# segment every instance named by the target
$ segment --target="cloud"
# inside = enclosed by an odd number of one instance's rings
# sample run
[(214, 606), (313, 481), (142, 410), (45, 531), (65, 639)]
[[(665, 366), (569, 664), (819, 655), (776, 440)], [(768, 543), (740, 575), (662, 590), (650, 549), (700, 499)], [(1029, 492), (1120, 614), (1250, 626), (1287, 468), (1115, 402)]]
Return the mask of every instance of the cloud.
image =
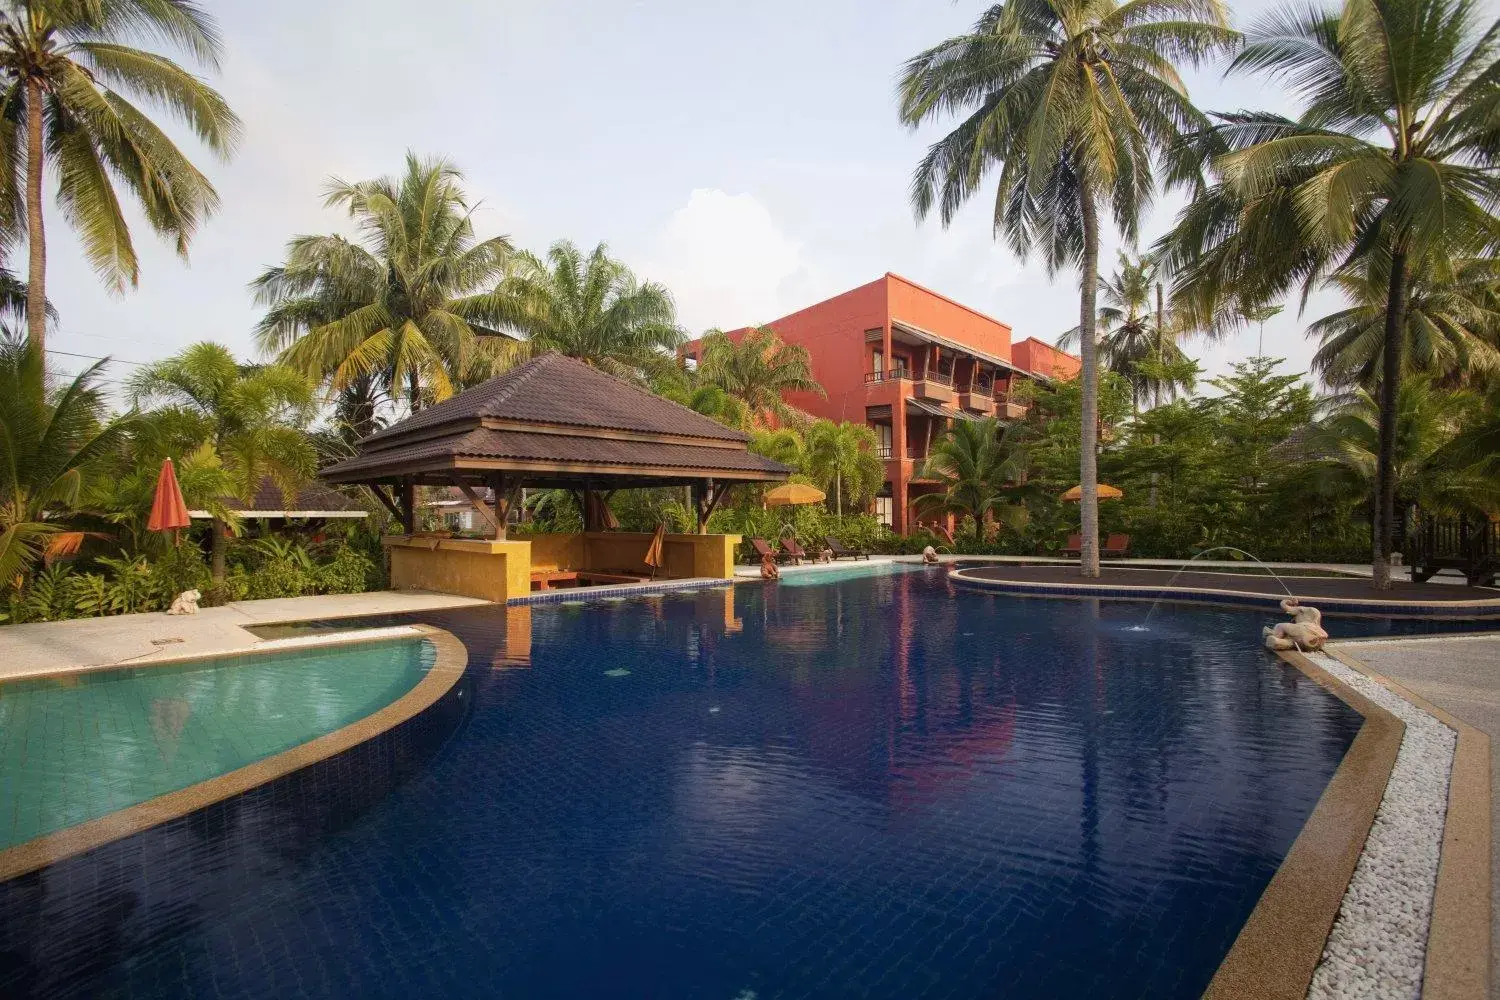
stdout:
[(693, 333), (713, 326), (727, 329), (770, 320), (808, 304), (827, 293), (815, 291), (817, 280), (804, 262), (803, 245), (786, 234), (761, 202), (748, 193), (730, 194), (721, 189), (694, 189), (685, 204), (674, 212), (655, 241), (654, 250), (638, 272), (671, 288), (677, 303), (680, 322)]

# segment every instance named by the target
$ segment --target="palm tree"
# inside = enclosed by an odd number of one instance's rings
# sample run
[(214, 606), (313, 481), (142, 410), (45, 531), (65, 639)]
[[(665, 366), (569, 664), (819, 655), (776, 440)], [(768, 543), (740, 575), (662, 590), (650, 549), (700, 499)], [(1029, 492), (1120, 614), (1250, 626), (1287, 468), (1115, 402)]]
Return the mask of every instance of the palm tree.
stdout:
[(808, 415), (786, 403), (784, 394), (790, 392), (809, 392), (826, 399), (826, 392), (813, 375), (811, 357), (805, 346), (785, 344), (773, 330), (764, 326), (751, 328), (736, 339), (721, 331), (711, 330), (703, 338), (702, 360), (698, 370), (700, 381), (719, 387), (743, 403), (754, 423), (767, 427), (772, 421), (801, 426), (809, 420)]
[(863, 509), (875, 496), (884, 481), (884, 464), (876, 455), (878, 441), (872, 428), (865, 424), (819, 420), (809, 425), (805, 437), (805, 470), (823, 490), (833, 489), (835, 514), (842, 516), (847, 508)]
[[(1187, 359), (1177, 342), (1178, 331), (1168, 325), (1166, 308), (1160, 301), (1162, 286), (1157, 281), (1157, 265), (1151, 257), (1132, 258), (1121, 250), (1118, 269), (1099, 284), (1103, 303), (1098, 310), (1098, 323), (1106, 330), (1098, 340), (1099, 360), (1103, 367), (1124, 377), (1131, 384), (1133, 408), (1138, 412), (1147, 400), (1153, 405), (1163, 397), (1174, 399), (1179, 390), (1191, 387), (1178, 379), (1161, 377), (1162, 372), (1173, 370)], [(1080, 328), (1074, 327), (1058, 338), (1058, 347), (1065, 349), (1075, 349), (1081, 338)], [(1158, 295), (1157, 309), (1152, 304), (1153, 291)]]
[(251, 284), (257, 303), (268, 308), (257, 329), (258, 347), (339, 394), (370, 377), (394, 399), (404, 399), (412, 409), (449, 397), (458, 388), (488, 375), (513, 352), (514, 343), (496, 329), (500, 308), (493, 290), (514, 250), (506, 236), (477, 240), (472, 222), (473, 207), (462, 189), (462, 174), (445, 159), (421, 159), (408, 152), (402, 176), (351, 183), (333, 177), (326, 190), (326, 205), (346, 209), (360, 233), (358, 241), (335, 235), (295, 237), (288, 245), (285, 263), (265, 272)]
[[(1133, 243), (1140, 214), (1155, 192), (1154, 166), (1184, 135), (1208, 124), (1190, 102), (1172, 60), (1194, 63), (1234, 44), (1238, 36), (1229, 27), (1220, 0), (1013, 0), (988, 8), (969, 34), (950, 39), (907, 61), (900, 86), (901, 120), (914, 128), (942, 115), (966, 114), (954, 129), (932, 146), (916, 170), (912, 184), (913, 205), (920, 217), (936, 206), (945, 226), (995, 166), (999, 168), (993, 222), (1021, 257), (1039, 249), (1049, 272), (1076, 265), (1079, 270), (1083, 405), (1080, 458), (1083, 575), (1099, 575), (1097, 484), (1097, 296), (1100, 205), (1109, 204), (1117, 227)], [(1169, 159), (1168, 183), (1196, 181), (1198, 166), (1190, 157), (1173, 157)]]
[(1355, 274), (1384, 288), (1380, 382), (1380, 440), (1374, 487), (1373, 576), (1376, 587), (1388, 587), (1395, 496), (1393, 471), (1408, 302), (1416, 273), (1438, 283), (1452, 279), (1455, 258), (1490, 257), (1500, 245), (1500, 226), (1490, 210), (1500, 196), (1500, 146), (1494, 140), (1493, 110), (1500, 98), (1500, 78), (1495, 59), (1500, 23), (1481, 31), (1477, 8), (1466, 0), (1347, 0), (1338, 7), (1323, 9), (1286, 8), (1259, 21), (1231, 70), (1260, 72), (1293, 82), (1306, 100), (1297, 120), (1263, 112), (1225, 115), (1218, 126), (1202, 133), (1199, 155), (1216, 153), (1220, 183), (1185, 212), (1170, 240), (1202, 302), (1223, 296), (1253, 306), (1276, 300), (1300, 284), (1304, 294), (1334, 274)]
[[(1399, 506), (1416, 505), (1433, 513), (1490, 512), (1500, 507), (1500, 478), (1482, 465), (1467, 461), (1454, 444), (1466, 427), (1475, 426), (1480, 402), (1465, 390), (1438, 389), (1423, 375), (1404, 380), (1399, 393), (1392, 481)], [(1319, 422), (1310, 443), (1315, 451), (1332, 457), (1323, 463), (1322, 478), (1337, 491), (1353, 496), (1371, 496), (1370, 486), (1378, 475), (1381, 403), (1367, 390), (1358, 388), (1337, 401), (1329, 415)]]
[(673, 353), (686, 337), (676, 322), (675, 305), (668, 290), (657, 282), (641, 282), (624, 263), (609, 257), (607, 245), (600, 243), (587, 257), (570, 241), (554, 243), (543, 259), (526, 251), (519, 254), (510, 273), (494, 293), (506, 325), (526, 336), (526, 351), (534, 356), (551, 351), (582, 360), (608, 373), (639, 381), (673, 363)]
[[(225, 346), (205, 341), (192, 346), (177, 355), (138, 370), (127, 382), (127, 392), (136, 407), (163, 402), (201, 420), (203, 437), (220, 457), (236, 497), (252, 497), (262, 479), (269, 476), (289, 499), (315, 472), (317, 457), (310, 439), (303, 430), (313, 405), (313, 385), (304, 374), (283, 365), (242, 366)], [(217, 586), (225, 579), (226, 535), (231, 527), (222, 516), (212, 520), (212, 575)]]
[(940, 492), (917, 495), (912, 504), (921, 513), (954, 514), (972, 517), (978, 534), (983, 536), (986, 520), (992, 518), (1017, 530), (1024, 526), (1027, 517), (1024, 505), (1009, 503), (1007, 491), (1021, 481), (1027, 466), (1027, 455), (1020, 442), (1026, 432), (1015, 425), (1003, 424), (993, 417), (980, 420), (958, 420), (933, 445), (920, 477), (939, 481)]
[[(1409, 373), (1425, 373), (1447, 383), (1466, 383), (1500, 374), (1500, 351), (1496, 342), (1500, 334), (1500, 265), (1490, 258), (1456, 261), (1449, 275), (1413, 272), (1404, 314), (1403, 378)], [(1338, 387), (1362, 386), (1378, 390), (1383, 363), (1386, 286), (1368, 281), (1368, 274), (1344, 273), (1330, 279), (1353, 304), (1310, 325), (1307, 333), (1323, 342), (1313, 358), (1313, 368), (1326, 383)]]
[(30, 568), (45, 554), (75, 548), (82, 535), (65, 531), (65, 516), (78, 503), (85, 469), (112, 449), (131, 424), (130, 418), (102, 421), (103, 400), (97, 383), (106, 361), (100, 361), (57, 389), (49, 389), (40, 343), (12, 338), (0, 339), (0, 587), (19, 587)]
[(192, 73), (165, 56), (128, 44), (137, 40), (167, 41), (210, 68), (217, 68), (222, 45), (212, 18), (195, 4), (176, 0), (4, 0), (0, 7), (0, 157), (8, 169), (0, 170), (0, 228), (14, 240), (24, 219), (28, 248), (28, 333), (43, 348), (46, 328), (46, 246), (43, 213), (43, 175), (49, 165), (57, 179), (57, 197), (66, 219), (74, 226), (87, 259), (106, 286), (118, 291), (138, 282), (138, 262), (116, 184), (123, 184), (134, 194), (149, 225), (185, 256), (192, 235), (219, 203), (215, 189), (174, 143), (130, 98), (146, 101), (185, 123), (214, 154), (227, 159), (237, 140), (241, 125), (221, 95)]

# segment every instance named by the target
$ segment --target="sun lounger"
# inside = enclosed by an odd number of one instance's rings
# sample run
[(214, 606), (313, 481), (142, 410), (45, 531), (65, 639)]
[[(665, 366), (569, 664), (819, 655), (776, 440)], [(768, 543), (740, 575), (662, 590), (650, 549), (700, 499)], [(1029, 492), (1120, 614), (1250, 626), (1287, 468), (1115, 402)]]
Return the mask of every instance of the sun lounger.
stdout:
[(1130, 544), (1130, 536), (1126, 534), (1110, 534), (1101, 549), (1101, 556), (1107, 556), (1122, 557), (1126, 555)]
[(1071, 534), (1068, 538), (1067, 542), (1062, 551), (1064, 555), (1077, 556), (1081, 556), (1082, 540), (1081, 534)]
[(842, 545), (834, 535), (825, 536), (826, 547), (832, 552), (834, 559), (848, 557), (856, 560), (860, 558), (869, 559), (869, 552), (848, 548)]
[(789, 535), (781, 539), (781, 544), (786, 554), (792, 558), (795, 563), (799, 564), (805, 559), (809, 558), (806, 552), (794, 538)]
[(751, 538), (751, 544), (756, 556), (762, 559), (768, 556), (774, 561), (780, 561), (788, 557), (787, 553), (782, 552), (768, 544), (766, 540), (758, 537)]

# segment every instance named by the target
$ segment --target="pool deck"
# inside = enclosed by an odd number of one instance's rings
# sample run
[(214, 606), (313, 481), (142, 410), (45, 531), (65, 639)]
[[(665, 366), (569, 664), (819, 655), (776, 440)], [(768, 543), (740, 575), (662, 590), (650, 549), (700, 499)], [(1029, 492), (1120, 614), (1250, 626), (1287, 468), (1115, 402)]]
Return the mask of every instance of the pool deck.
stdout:
[(288, 640), (264, 640), (247, 630), (251, 627), (281, 622), (395, 614), (481, 605), (488, 602), (472, 598), (418, 591), (381, 591), (357, 594), (316, 596), (236, 602), (216, 608), (202, 608), (196, 615), (179, 616), (153, 613), (0, 626), (0, 681), (111, 666), (146, 664), (159, 660), (213, 655), (267, 647), (269, 643)]
[[(1490, 970), (1500, 970), (1500, 923), (1491, 919), (1500, 903), (1500, 855), (1491, 837), (1500, 822), (1500, 742), (1500, 634), (1485, 634), (1339, 641), (1328, 650), (1343, 661), (1375, 675), (1394, 690), (1428, 710), (1459, 730), (1459, 756), (1450, 786), (1449, 829), (1445, 834), (1444, 867), (1450, 863), (1450, 849), (1456, 840), (1486, 841), (1489, 871), (1454, 871), (1455, 883), (1486, 886), (1490, 903), (1482, 917), (1489, 930)], [(1461, 798), (1480, 801), (1488, 791), (1488, 802), (1488, 830), (1455, 829), (1455, 808)], [(1479, 913), (1452, 916), (1449, 928), (1440, 927), (1441, 907), (1435, 911), (1431, 949), (1448, 943), (1469, 924), (1479, 924)], [(1463, 761), (1466, 737), (1485, 751), (1478, 760)], [(1433, 990), (1431, 961), (1424, 997), (1450, 994)], [(1500, 978), (1490, 975), (1491, 995), (1500, 998)], [(1473, 992), (1460, 990), (1450, 995), (1469, 997)], [(1439, 900), (1444, 891), (1440, 871)], [(1475, 731), (1487, 739), (1472, 740)]]

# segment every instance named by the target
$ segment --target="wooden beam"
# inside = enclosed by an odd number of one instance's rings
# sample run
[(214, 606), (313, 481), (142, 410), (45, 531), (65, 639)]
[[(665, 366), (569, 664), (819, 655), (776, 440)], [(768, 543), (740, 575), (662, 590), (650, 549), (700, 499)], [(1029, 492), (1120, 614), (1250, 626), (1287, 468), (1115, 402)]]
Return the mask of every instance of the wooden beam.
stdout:
[(402, 523), (407, 533), (413, 535), (416, 531), (415, 499), (416, 489), (413, 477), (409, 475), (402, 478), (401, 493)]
[(473, 507), (484, 519), (489, 525), (491, 530), (497, 532), (497, 537), (503, 538), (503, 527), (497, 523), (495, 516), (483, 499), (466, 483), (458, 475), (452, 475), (452, 482), (463, 494), (469, 501)]
[[(524, 491), (519, 482), (513, 482), (505, 492), (500, 510), (502, 523), (508, 526), (509, 513), (514, 509), (516, 504), (521, 501)], [(523, 519), (525, 514), (523, 505), (522, 510)]]
[(399, 522), (402, 517), (402, 511), (394, 499), (387, 494), (384, 488), (377, 484), (365, 484), (375, 497), (391, 514), (394, 519)]
[(713, 481), (709, 479), (710, 495), (706, 508), (699, 525), (699, 534), (706, 534), (708, 521), (721, 501), (727, 494), (732, 483), (724, 483), (714, 486)]

